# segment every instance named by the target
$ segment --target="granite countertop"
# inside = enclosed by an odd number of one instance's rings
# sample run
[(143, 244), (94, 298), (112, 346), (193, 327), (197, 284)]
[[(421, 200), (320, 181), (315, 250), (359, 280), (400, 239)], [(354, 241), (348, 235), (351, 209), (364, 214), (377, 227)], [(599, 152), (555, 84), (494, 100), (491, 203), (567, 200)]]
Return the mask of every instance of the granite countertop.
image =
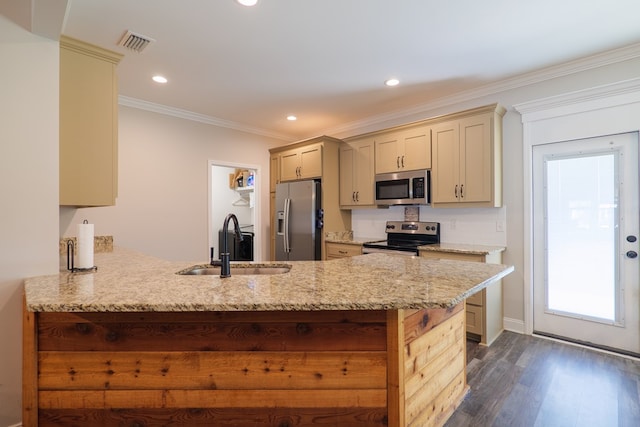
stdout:
[[(94, 272), (71, 273), (65, 270), (57, 274), (25, 279), (25, 293), (27, 309), (31, 311), (64, 312), (134, 312), (157, 311), (267, 311), (408, 309), (450, 307), (514, 271), (512, 266), (445, 260), (435, 260), (397, 255), (372, 254), (327, 261), (306, 261), (286, 262), (292, 267), (289, 273), (277, 275), (238, 275), (223, 279), (218, 276), (190, 276), (174, 274), (197, 263), (167, 261), (122, 248), (115, 248), (112, 253), (96, 253), (94, 259), (98, 269)], [(259, 265), (278, 263), (250, 263)]]
[(476, 245), (451, 243), (440, 243), (438, 244), (428, 245), (417, 247), (421, 251), (426, 251), (443, 252), (456, 253), (480, 255), (485, 255), (502, 252), (506, 250), (506, 248), (502, 246)]
[[(493, 253), (502, 252), (507, 249), (502, 246), (479, 245), (452, 243), (440, 243), (438, 244), (426, 245), (418, 247), (419, 250), (430, 251), (456, 253), (480, 255), (487, 255)], [(342, 234), (336, 233), (330, 234), (328, 232), (325, 238), (325, 242), (356, 245), (361, 246), (366, 243), (385, 241), (387, 239), (381, 238), (355, 237), (347, 233)]]

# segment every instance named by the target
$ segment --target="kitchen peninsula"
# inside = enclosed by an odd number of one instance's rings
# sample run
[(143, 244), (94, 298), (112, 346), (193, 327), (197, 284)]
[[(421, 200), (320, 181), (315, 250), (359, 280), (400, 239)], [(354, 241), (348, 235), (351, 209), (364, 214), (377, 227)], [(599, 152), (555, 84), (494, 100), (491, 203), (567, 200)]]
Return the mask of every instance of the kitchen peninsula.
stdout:
[(175, 274), (192, 264), (165, 261), (119, 248), (112, 253), (96, 255), (97, 272), (68, 273), (32, 278), (25, 280), (23, 402), (23, 425), (177, 425), (292, 426), (305, 425), (357, 426), (422, 426), (443, 424), (467, 392), (465, 369), (464, 299), (513, 271), (511, 266), (374, 254), (328, 261), (291, 261), (289, 273), (269, 275), (237, 275), (224, 279), (214, 276), (191, 276)]

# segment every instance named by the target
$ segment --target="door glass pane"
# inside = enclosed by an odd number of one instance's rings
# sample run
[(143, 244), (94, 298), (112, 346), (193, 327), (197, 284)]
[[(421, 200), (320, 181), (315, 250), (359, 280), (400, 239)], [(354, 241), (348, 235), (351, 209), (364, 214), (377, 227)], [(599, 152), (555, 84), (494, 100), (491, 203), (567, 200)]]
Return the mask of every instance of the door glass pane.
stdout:
[(617, 234), (616, 160), (613, 153), (578, 157), (546, 158), (547, 265), (547, 309), (556, 312), (562, 312), (572, 315), (598, 318), (614, 321), (616, 312)]

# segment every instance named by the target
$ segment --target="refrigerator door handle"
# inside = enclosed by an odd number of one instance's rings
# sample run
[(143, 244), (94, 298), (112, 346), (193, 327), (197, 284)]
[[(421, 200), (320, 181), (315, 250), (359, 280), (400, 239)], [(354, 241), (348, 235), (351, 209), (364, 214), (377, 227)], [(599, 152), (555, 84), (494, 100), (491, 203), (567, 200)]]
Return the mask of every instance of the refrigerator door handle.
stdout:
[(289, 254), (290, 250), (289, 230), (290, 214), (290, 205), (291, 199), (287, 197), (284, 201), (284, 240), (283, 238), (284, 246), (284, 252)]

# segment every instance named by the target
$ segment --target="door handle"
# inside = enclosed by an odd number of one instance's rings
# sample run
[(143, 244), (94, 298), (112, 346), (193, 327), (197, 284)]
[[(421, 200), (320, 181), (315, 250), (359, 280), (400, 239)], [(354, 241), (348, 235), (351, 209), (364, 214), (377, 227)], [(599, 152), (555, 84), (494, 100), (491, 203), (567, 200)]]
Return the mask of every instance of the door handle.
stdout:
[(626, 252), (626, 256), (631, 259), (633, 259), (637, 257), (638, 255), (638, 253), (634, 251), (631, 250)]

